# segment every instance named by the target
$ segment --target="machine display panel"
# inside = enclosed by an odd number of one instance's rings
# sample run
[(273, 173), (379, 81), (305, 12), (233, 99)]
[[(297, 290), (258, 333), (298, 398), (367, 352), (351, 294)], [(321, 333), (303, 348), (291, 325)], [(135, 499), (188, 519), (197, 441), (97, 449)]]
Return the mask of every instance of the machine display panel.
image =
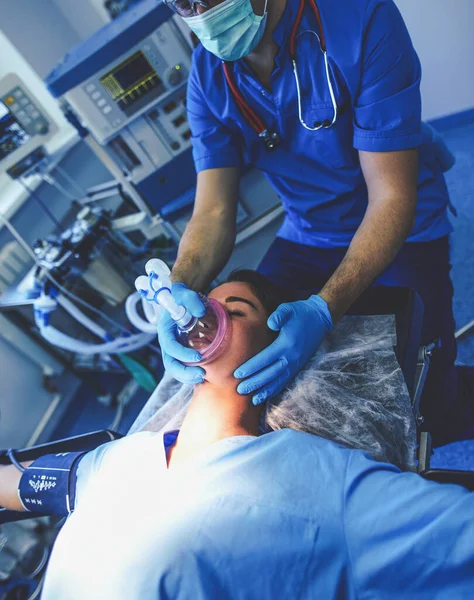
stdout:
[(100, 82), (107, 92), (118, 104), (123, 110), (135, 103), (156, 88), (164, 87), (162, 81), (142, 51), (137, 51), (123, 62), (110, 71), (101, 78)]
[(23, 145), (30, 139), (30, 135), (27, 133), (2, 101), (0, 101), (0, 161), (9, 155)]

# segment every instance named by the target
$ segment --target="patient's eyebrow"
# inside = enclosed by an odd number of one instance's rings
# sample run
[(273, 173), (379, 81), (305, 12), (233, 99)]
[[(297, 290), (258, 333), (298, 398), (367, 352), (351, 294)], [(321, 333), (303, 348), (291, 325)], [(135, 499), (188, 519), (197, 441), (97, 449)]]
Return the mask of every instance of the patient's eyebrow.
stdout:
[(242, 302), (247, 304), (251, 306), (254, 310), (258, 312), (258, 309), (255, 304), (253, 304), (250, 300), (240, 297), (232, 296), (228, 296), (225, 301), (226, 303), (237, 302)]

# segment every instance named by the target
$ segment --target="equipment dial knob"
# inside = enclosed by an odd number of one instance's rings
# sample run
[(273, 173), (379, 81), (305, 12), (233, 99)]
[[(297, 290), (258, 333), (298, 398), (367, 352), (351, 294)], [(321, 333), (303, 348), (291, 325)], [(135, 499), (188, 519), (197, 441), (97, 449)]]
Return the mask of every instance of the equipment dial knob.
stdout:
[(178, 64), (168, 70), (166, 74), (166, 80), (169, 85), (174, 87), (178, 85), (183, 79), (183, 71), (180, 64)]

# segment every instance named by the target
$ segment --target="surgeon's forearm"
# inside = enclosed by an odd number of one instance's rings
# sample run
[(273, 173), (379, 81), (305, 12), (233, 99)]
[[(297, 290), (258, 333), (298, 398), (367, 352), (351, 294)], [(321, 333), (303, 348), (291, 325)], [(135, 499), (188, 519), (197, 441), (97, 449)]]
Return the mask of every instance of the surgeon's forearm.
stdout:
[[(18, 488), (22, 474), (14, 465), (2, 465), (0, 468), (0, 506), (1, 506), (10, 510), (21, 511), (25, 510), (18, 497)], [(32, 464), (32, 461), (21, 463), (25, 468)]]
[(408, 236), (413, 226), (413, 219), (414, 211), (403, 211), (399, 209), (373, 211), (376, 214), (367, 214), (356, 235), (342, 263), (321, 291), (319, 295), (327, 302), (334, 322), (338, 321), (359, 296), (393, 260)]
[(198, 173), (196, 195), (193, 215), (182, 237), (179, 248), (178, 256), (172, 271), (172, 281), (177, 282), (182, 282), (195, 291), (204, 291), (224, 267), (231, 255), (235, 242), (237, 209), (239, 194), (238, 190), (240, 173), (239, 168), (230, 167), (205, 170)]
[[(369, 195), (369, 204), (363, 220), (342, 263), (321, 291), (320, 295), (328, 304), (334, 322), (338, 321), (359, 296), (386, 268), (393, 260), (406, 240), (414, 225), (417, 196), (417, 151), (407, 151), (395, 157), (393, 164), (395, 175), (399, 166), (402, 170), (401, 175), (393, 177), (392, 185), (384, 185), (384, 171), (372, 173), (368, 183)], [(390, 157), (383, 157), (386, 167), (391, 166)], [(392, 177), (386, 176), (389, 181)]]
[(185, 283), (191, 289), (204, 292), (226, 264), (233, 250), (235, 239), (235, 219), (229, 222), (220, 220), (219, 215), (211, 215), (193, 217), (186, 228), (180, 243), (178, 256), (172, 271), (172, 281)]

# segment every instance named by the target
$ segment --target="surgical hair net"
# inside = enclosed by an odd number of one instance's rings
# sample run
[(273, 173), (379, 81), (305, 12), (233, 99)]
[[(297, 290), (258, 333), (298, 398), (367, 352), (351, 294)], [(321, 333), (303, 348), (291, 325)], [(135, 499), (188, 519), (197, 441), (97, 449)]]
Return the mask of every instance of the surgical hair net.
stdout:
[[(262, 431), (268, 431), (289, 428), (317, 435), (350, 448), (364, 450), (377, 460), (393, 463), (403, 470), (413, 470), (415, 466), (416, 444), (416, 428), (408, 390), (394, 351), (396, 340), (394, 316), (346, 316), (325, 339), (318, 351), (281, 396), (268, 402), (261, 427)], [(181, 426), (193, 393), (193, 386), (185, 386), (165, 375), (130, 431), (176, 429)]]
[(274, 430), (289, 428), (314, 434), (341, 444), (347, 447), (361, 449), (369, 453), (374, 459), (392, 463), (404, 470), (410, 470), (415, 467), (416, 445), (416, 428), (410, 400), (404, 377), (393, 350), (396, 339), (394, 335), (394, 317), (376, 316), (372, 317), (346, 317), (323, 342), (320, 348), (305, 369), (301, 371), (280, 399), (268, 405), (265, 417), (266, 426)]

